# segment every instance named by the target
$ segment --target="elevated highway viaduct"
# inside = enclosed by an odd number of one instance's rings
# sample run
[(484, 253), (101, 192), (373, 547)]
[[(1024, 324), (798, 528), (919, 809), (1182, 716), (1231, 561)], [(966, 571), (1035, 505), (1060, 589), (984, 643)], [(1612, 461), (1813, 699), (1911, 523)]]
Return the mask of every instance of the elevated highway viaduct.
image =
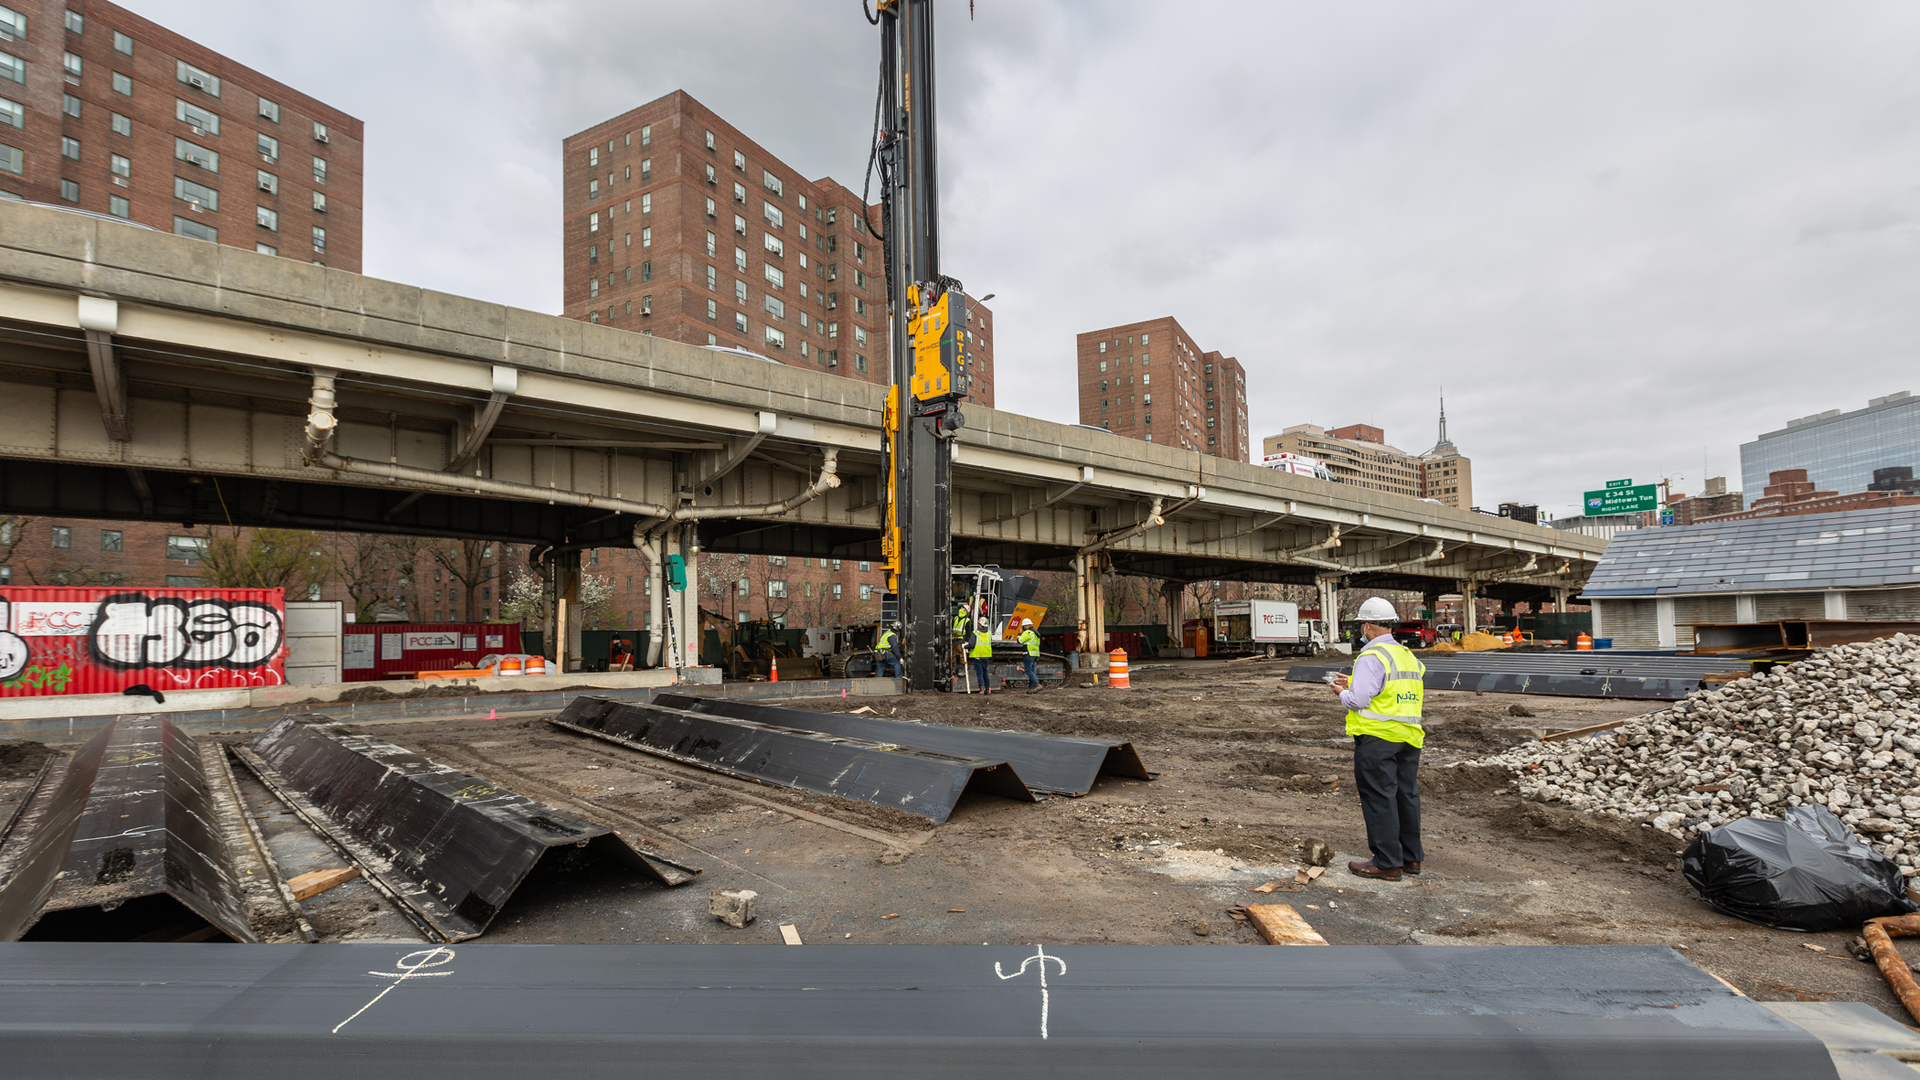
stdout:
[[(0, 511), (23, 514), (396, 533), (532, 544), (563, 567), (580, 548), (640, 544), (654, 553), (742, 552), (878, 560), (882, 509), (882, 387), (832, 376), (795, 356), (774, 362), (397, 284), (35, 205), (0, 202)], [(1090, 632), (1098, 634), (1101, 584), (1112, 574), (1145, 575), (1170, 585), (1219, 579), (1319, 586), (1327, 603), (1337, 588), (1461, 591), (1510, 600), (1561, 601), (1580, 588), (1605, 546), (1601, 540), (973, 406), (954, 448), (954, 560), (1077, 572)]]

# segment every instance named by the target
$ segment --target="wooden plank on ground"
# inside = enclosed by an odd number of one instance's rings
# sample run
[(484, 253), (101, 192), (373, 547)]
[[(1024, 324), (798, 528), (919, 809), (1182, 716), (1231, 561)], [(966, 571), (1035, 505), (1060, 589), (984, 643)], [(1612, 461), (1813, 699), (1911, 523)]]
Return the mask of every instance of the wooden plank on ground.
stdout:
[(1326, 945), (1330, 944), (1308, 924), (1290, 904), (1248, 905), (1245, 909), (1254, 925), (1269, 944), (1280, 945)]
[(1540, 736), (1539, 741), (1543, 742), (1560, 740), (1595, 733), (1620, 727), (1630, 721), (1626, 719), (1617, 720), (1548, 734)]
[(796, 927), (791, 924), (781, 924), (779, 930), (786, 945), (801, 945), (802, 941)]
[(359, 868), (341, 867), (312, 871), (298, 875), (288, 880), (286, 884), (292, 891), (296, 901), (302, 901), (360, 876)]

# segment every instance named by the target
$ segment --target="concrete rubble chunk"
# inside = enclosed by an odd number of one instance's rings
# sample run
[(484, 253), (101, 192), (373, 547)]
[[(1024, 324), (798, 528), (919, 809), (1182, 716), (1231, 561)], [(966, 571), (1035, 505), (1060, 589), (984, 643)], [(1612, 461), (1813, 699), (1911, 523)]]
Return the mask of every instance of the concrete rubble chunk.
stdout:
[(1897, 634), (1887, 638), (1820, 649), (1797, 662), (1704, 690), (1598, 736), (1562, 742), (1524, 744), (1474, 764), (1503, 766), (1514, 773), (1521, 798), (1646, 824), (1683, 840), (1745, 816), (1777, 818), (1789, 807), (1817, 803), (1830, 809), (1870, 845), (1905, 868), (1920, 865), (1920, 660), (1920, 636)]
[(709, 909), (711, 914), (730, 926), (742, 929), (756, 918), (755, 904), (758, 894), (755, 890), (715, 888), (709, 892)]

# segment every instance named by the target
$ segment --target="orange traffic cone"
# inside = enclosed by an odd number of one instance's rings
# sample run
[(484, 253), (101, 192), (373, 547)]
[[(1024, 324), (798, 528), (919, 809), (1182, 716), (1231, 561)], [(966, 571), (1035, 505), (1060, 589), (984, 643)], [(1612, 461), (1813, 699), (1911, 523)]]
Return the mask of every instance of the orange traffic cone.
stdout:
[(777, 655), (771, 662), (771, 681), (776, 683), (780, 681), (778, 671)]

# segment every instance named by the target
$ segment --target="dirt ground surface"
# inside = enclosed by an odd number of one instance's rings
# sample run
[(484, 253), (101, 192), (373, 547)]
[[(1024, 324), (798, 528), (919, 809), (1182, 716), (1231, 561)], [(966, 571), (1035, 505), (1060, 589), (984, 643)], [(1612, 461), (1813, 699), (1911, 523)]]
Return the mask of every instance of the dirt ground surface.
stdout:
[[(1757, 1000), (1859, 1000), (1911, 1024), (1874, 967), (1848, 955), (1851, 933), (1799, 934), (1754, 927), (1706, 907), (1678, 873), (1679, 842), (1646, 826), (1520, 801), (1504, 772), (1447, 767), (1547, 733), (1651, 712), (1661, 703), (1429, 691), (1422, 773), (1426, 873), (1391, 884), (1352, 877), (1344, 864), (1367, 853), (1340, 706), (1321, 683), (1285, 683), (1286, 661), (1195, 661), (1136, 667), (1131, 690), (1061, 688), (980, 696), (932, 694), (854, 699), (795, 697), (780, 705), (834, 711), (866, 705), (886, 717), (1132, 741), (1156, 780), (1103, 778), (1087, 796), (1028, 803), (967, 795), (943, 826), (890, 809), (733, 779), (561, 730), (536, 717), (361, 724), (353, 727), (620, 830), (636, 843), (705, 872), (690, 885), (668, 889), (609, 868), (564, 869), (524, 884), (481, 940), (491, 942), (770, 942), (790, 923), (806, 943), (1068, 943), (1264, 945), (1251, 927), (1227, 914), (1239, 904), (1290, 903), (1332, 944), (1669, 944)], [(410, 927), (362, 881), (308, 902), (325, 940), (405, 940)], [(337, 860), (248, 781), (242, 785), (290, 874)], [(709, 889), (757, 890), (758, 921), (736, 930), (707, 914)], [(1307, 886), (1292, 886), (1308, 838), (1325, 839), (1338, 853), (1325, 875)], [(29, 751), (0, 769), (0, 775), (28, 773)], [(1267, 881), (1287, 886), (1267, 896), (1251, 890)]]

